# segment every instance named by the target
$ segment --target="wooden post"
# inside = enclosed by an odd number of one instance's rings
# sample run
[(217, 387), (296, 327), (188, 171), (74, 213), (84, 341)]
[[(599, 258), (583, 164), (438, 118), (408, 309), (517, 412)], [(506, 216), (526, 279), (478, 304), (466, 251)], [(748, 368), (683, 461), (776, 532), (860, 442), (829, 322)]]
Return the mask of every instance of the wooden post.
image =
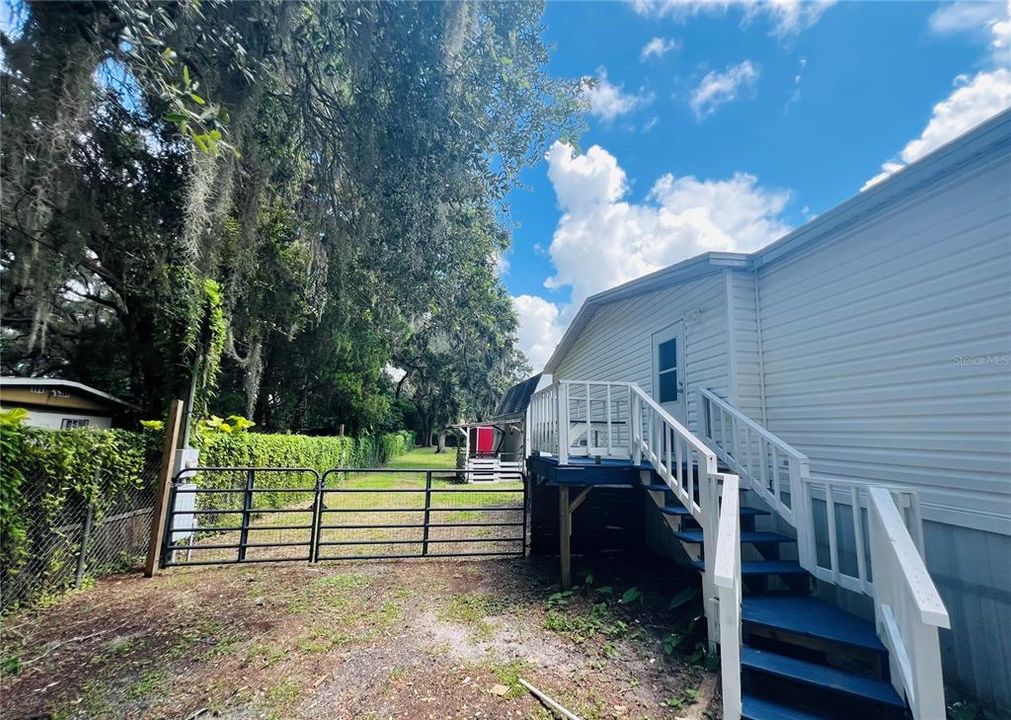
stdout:
[(145, 577), (152, 577), (157, 567), (164, 534), (166, 516), (169, 511), (167, 506), (171, 487), (176, 451), (178, 444), (184, 407), (183, 401), (176, 399), (171, 402), (168, 420), (165, 426), (165, 438), (163, 448), (162, 463), (159, 475), (159, 482), (152, 514), (152, 524), (149, 544), (144, 573)]
[(572, 584), (571, 573), (571, 549), (570, 545), (571, 533), (571, 517), (568, 486), (559, 486), (559, 531), (561, 586), (563, 591), (570, 589)]

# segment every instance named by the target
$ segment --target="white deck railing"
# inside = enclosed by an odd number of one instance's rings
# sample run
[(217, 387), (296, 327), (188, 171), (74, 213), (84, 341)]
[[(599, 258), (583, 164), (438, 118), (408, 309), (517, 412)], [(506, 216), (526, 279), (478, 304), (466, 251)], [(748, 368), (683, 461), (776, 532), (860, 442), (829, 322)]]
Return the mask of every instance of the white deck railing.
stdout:
[(922, 524), (916, 492), (909, 489), (861, 481), (811, 476), (808, 458), (706, 388), (700, 394), (705, 439), (727, 466), (739, 473), (747, 488), (756, 492), (777, 514), (796, 528), (799, 561), (815, 578), (874, 597), (878, 634), (890, 652), (892, 683), (909, 703), (916, 720), (945, 716), (937, 627), (949, 627), (948, 615), (923, 562)]

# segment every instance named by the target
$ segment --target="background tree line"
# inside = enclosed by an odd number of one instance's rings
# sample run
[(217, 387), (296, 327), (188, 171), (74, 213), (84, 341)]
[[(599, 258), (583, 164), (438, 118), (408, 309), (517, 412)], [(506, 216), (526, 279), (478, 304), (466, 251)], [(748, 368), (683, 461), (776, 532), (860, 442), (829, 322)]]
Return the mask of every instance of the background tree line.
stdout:
[(194, 380), (200, 410), (249, 415), (265, 430), (347, 427), (348, 433), (415, 427), (420, 439), (461, 416), (486, 414), (502, 390), (529, 370), (516, 347), (516, 318), (495, 266), (510, 242), (503, 200), (523, 167), (539, 157), (550, 140), (576, 131), (579, 84), (547, 75), (541, 3), (368, 3), (321, 0), (112, 2), (24, 2), (15, 4), (14, 32), (2, 34), (2, 309), (3, 373), (69, 377), (137, 402), (149, 416), (161, 416), (168, 398), (185, 396)]

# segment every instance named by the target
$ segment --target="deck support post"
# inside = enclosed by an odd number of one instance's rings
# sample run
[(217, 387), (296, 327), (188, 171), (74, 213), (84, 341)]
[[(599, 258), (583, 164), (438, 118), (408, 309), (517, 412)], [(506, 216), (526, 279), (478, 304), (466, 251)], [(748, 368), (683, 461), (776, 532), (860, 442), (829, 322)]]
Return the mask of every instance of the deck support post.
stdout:
[(571, 545), (572, 515), (585, 500), (593, 486), (584, 488), (574, 499), (570, 499), (568, 486), (561, 485), (559, 489), (559, 540), (561, 584), (562, 590), (568, 590), (572, 587), (571, 566)]
[(570, 544), (571, 536), (571, 512), (569, 498), (569, 491), (567, 486), (559, 486), (559, 525), (560, 559), (561, 589), (566, 590), (571, 589), (571, 548)]

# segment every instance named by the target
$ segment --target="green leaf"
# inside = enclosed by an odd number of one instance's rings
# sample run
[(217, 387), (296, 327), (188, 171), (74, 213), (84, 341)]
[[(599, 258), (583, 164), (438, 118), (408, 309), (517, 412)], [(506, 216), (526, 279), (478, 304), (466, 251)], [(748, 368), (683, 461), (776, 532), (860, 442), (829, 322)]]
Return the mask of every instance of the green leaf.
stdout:
[(696, 587), (687, 587), (678, 592), (671, 600), (668, 606), (668, 610), (673, 610), (685, 605), (693, 600), (701, 594), (700, 588)]
[(641, 598), (642, 594), (637, 587), (633, 586), (624, 592), (619, 601), (622, 604), (629, 604)]
[(193, 101), (199, 105), (205, 105), (206, 101), (200, 96), (195, 93), (190, 92), (189, 96)]

